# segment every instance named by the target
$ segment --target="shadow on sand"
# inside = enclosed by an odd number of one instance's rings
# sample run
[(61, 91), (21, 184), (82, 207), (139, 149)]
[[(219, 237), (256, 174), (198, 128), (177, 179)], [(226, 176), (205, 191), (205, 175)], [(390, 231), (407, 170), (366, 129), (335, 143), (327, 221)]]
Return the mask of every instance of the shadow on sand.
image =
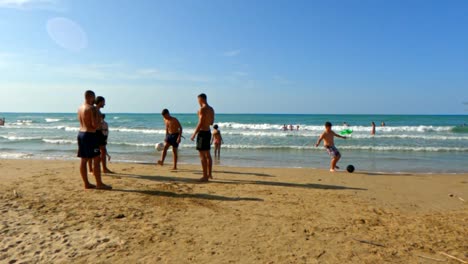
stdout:
[(131, 174), (113, 174), (116, 176), (134, 178), (147, 180), (161, 182), (175, 182), (206, 184), (212, 183), (232, 185), (236, 185), (247, 184), (256, 185), (275, 186), (282, 187), (301, 188), (312, 189), (335, 190), (355, 190), (364, 191), (368, 189), (334, 185), (330, 185), (311, 183), (304, 184), (283, 182), (263, 181), (239, 180), (220, 180), (214, 179), (208, 183), (200, 183), (197, 179), (191, 178), (180, 177), (143, 175)]
[(202, 199), (206, 200), (229, 201), (262, 201), (264, 200), (259, 198), (243, 197), (229, 197), (217, 195), (205, 194), (200, 194), (178, 193), (166, 191), (154, 190), (133, 190), (115, 189), (111, 190), (113, 191), (131, 193), (139, 193), (147, 195), (176, 198), (181, 198)]

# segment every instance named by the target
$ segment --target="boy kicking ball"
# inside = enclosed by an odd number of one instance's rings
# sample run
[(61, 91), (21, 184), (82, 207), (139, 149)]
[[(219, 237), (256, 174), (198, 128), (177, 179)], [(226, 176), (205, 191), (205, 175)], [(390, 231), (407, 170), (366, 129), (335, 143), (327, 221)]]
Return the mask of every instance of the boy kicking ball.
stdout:
[(334, 138), (335, 136), (341, 138), (346, 139), (346, 137), (336, 134), (332, 129), (332, 125), (330, 122), (326, 122), (325, 125), (325, 130), (318, 139), (318, 140), (315, 146), (318, 147), (323, 139), (324, 143), (324, 147), (328, 150), (327, 151), (331, 158), (330, 171), (331, 172), (335, 172), (335, 169), (339, 169), (340, 168), (336, 165), (339, 160), (340, 160), (341, 156), (340, 152), (338, 150), (335, 146), (334, 142)]

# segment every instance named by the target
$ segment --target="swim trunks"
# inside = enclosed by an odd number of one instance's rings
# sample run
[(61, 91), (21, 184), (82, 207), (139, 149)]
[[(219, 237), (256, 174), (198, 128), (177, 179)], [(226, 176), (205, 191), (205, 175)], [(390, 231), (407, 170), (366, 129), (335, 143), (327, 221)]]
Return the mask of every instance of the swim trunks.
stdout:
[(97, 130), (96, 132), (97, 142), (98, 146), (106, 146), (107, 144), (107, 138), (104, 134), (102, 130)]
[(196, 149), (199, 151), (208, 151), (210, 150), (211, 140), (211, 131), (199, 131), (197, 136)]
[(81, 158), (93, 158), (100, 155), (100, 153), (96, 133), (88, 132), (79, 132), (77, 139), (78, 143), (78, 152), (77, 156)]
[(177, 141), (179, 137), (179, 133), (175, 133), (173, 134), (167, 134), (165, 140), (165, 142), (172, 146), (174, 148), (178, 148), (179, 144)]
[(340, 157), (341, 155), (338, 149), (334, 146), (326, 146), (324, 147), (328, 150), (327, 151), (331, 158)]

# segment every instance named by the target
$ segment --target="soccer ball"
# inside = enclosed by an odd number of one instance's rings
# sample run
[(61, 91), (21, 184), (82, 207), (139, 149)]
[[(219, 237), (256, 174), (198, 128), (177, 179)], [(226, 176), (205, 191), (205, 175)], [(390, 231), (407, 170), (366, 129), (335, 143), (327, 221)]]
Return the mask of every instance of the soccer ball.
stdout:
[(158, 151), (162, 151), (164, 148), (164, 143), (160, 142), (162, 143), (158, 143), (155, 145), (155, 149)]

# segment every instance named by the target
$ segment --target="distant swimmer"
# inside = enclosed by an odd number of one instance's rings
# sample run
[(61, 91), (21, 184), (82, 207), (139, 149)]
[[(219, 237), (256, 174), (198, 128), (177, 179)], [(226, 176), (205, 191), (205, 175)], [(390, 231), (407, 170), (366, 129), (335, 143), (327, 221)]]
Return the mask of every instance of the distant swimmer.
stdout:
[[(112, 187), (104, 184), (101, 178), (101, 172), (99, 164), (100, 162), (100, 153), (96, 131), (98, 127), (100, 127), (98, 114), (97, 110), (94, 106), (95, 98), (95, 93), (89, 90), (85, 92), (85, 102), (78, 108), (78, 118), (80, 125), (79, 133), (77, 138), (78, 144), (78, 155), (81, 159), (80, 168), (80, 172), (84, 185), (84, 189), (92, 189), (94, 188), (108, 190), (112, 189)], [(94, 162), (94, 168), (93, 173), (96, 180), (96, 186), (90, 183), (87, 176), (87, 163), (91, 158)]]
[(348, 127), (349, 126), (347, 122), (343, 122), (343, 125), (344, 127)]
[(288, 129), (287, 125), (285, 123), (282, 128), (283, 131), (287, 131)]
[(325, 125), (325, 130), (321, 135), (318, 140), (315, 146), (318, 147), (322, 141), (323, 139), (324, 143), (324, 147), (328, 150), (327, 151), (331, 158), (330, 171), (331, 172), (335, 172), (335, 169), (339, 169), (338, 165), (336, 167), (337, 163), (341, 158), (341, 154), (337, 148), (335, 146), (334, 141), (334, 137), (338, 137), (341, 138), (346, 139), (346, 137), (336, 134), (332, 129), (332, 125), (330, 122), (326, 122)]
[(177, 118), (171, 116), (168, 109), (163, 109), (162, 114), (165, 123), (166, 129), (166, 134), (165, 143), (161, 158), (157, 163), (163, 167), (166, 156), (168, 148), (172, 146), (173, 154), (173, 170), (177, 170), (178, 154), (178, 148), (181, 140), (183, 129), (180, 123)]
[(371, 122), (371, 135), (375, 135), (376, 131), (376, 126), (375, 122)]
[(300, 127), (298, 124), (296, 127), (297, 132), (298, 130), (299, 132)]
[(289, 130), (292, 131), (294, 130), (293, 125), (291, 123), (289, 126)]
[(212, 141), (211, 139), (211, 144), (214, 144), (215, 148), (214, 152), (215, 156), (215, 158), (220, 158), (221, 145), (224, 144), (223, 138), (222, 138), (220, 129), (219, 129), (218, 125), (214, 125), (213, 136)]
[(386, 126), (385, 122), (381, 122), (381, 127), (385, 127)]
[(5, 124), (5, 118), (1, 118), (3, 119), (0, 119), (0, 126), (4, 126)]
[(208, 103), (206, 94), (202, 93), (203, 94), (198, 95), (198, 101), (200, 105), (200, 108), (198, 112), (199, 121), (192, 136), (191, 135), (191, 140), (194, 141), (196, 136), (196, 147), (199, 152), (200, 157), (203, 171), (203, 177), (199, 180), (202, 182), (207, 182), (212, 176), (212, 159), (210, 151), (211, 135), (212, 137), (210, 128), (213, 124), (215, 119), (215, 114), (214, 110)]

